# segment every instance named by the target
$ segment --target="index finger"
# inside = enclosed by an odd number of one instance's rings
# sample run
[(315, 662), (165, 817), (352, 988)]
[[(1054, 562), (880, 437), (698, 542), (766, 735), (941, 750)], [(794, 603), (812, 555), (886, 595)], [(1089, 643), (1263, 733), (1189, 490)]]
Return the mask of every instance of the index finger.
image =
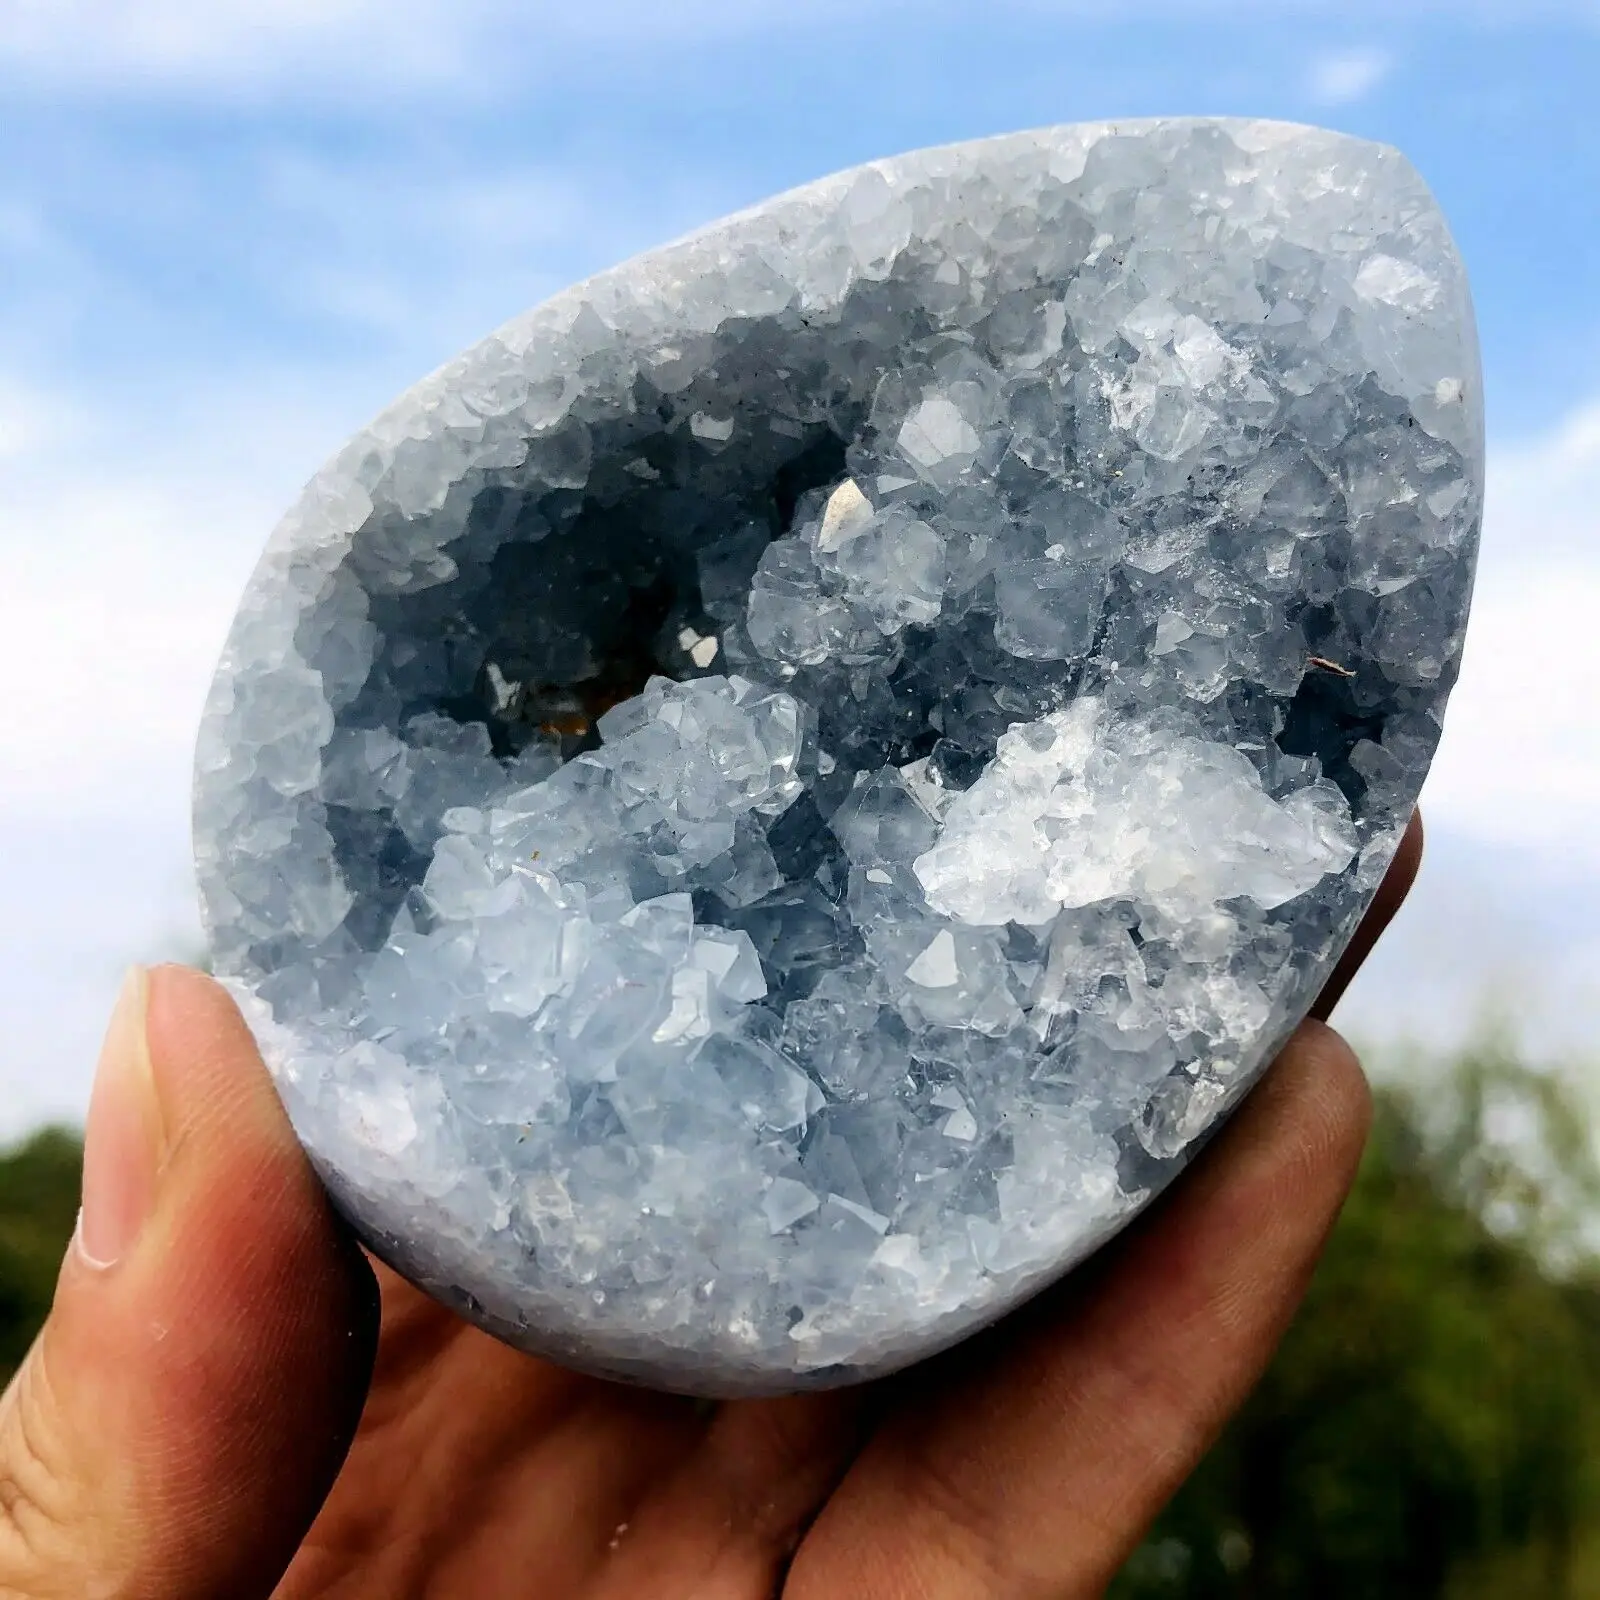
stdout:
[(1412, 816), (1376, 897), (1310, 1014), (1318, 1020), (1326, 1021), (1410, 892), (1420, 868), (1424, 846), (1424, 830), (1420, 811), (1415, 811)]

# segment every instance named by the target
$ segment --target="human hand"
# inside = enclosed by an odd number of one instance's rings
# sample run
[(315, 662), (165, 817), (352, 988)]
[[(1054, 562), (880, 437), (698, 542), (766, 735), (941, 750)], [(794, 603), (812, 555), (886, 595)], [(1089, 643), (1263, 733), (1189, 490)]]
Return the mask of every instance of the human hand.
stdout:
[[(392, 1600), (396, 1597), (573, 1600), (1061, 1600), (1098, 1595), (1256, 1380), (1293, 1313), (1355, 1173), (1370, 1111), (1365, 1083), (1350, 1048), (1319, 1020), (1305, 1023), (1227, 1129), (1147, 1215), (1085, 1267), (996, 1328), (900, 1376), (855, 1390), (710, 1406), (579, 1376), (498, 1345), (363, 1256), (328, 1210), (232, 1001), (199, 974), (166, 967), (130, 984), (110, 1029), (88, 1121), (83, 1215), (47, 1326), (0, 1404), (0, 1596), (7, 1600)], [(1415, 821), (1381, 894), (1317, 1011), (1324, 1018), (1410, 887), (1421, 853)]]

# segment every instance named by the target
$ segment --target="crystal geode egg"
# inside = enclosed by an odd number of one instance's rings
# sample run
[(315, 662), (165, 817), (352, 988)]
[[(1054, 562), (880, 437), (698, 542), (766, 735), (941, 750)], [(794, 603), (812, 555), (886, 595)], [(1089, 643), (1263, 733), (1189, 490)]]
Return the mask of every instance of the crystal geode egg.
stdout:
[(244, 1005), (298, 1131), (340, 1206), (373, 1250), (443, 1300), (514, 1344), (590, 1370), (710, 1395), (838, 1384), (902, 1366), (993, 1320), (1123, 1227), (1257, 1078), (1324, 983), (1389, 863), (1433, 752), (1460, 655), (1482, 500), (1481, 390), (1468, 288), (1443, 218), (1414, 170), (1394, 151), (1329, 133), (1265, 123), (1184, 120), (1059, 128), (914, 154), (817, 182), (595, 278), (511, 323), (406, 395), (322, 471), (272, 539), (239, 611), (205, 718), (198, 765), (197, 856), (216, 969)]

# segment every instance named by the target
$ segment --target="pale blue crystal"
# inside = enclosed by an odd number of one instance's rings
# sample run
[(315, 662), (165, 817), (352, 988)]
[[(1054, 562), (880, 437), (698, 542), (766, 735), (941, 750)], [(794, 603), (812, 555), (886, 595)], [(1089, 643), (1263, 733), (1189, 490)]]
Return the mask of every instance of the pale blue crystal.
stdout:
[(1483, 490), (1480, 386), (1468, 288), (1442, 217), (1397, 153), (1333, 134), (1255, 122), (1175, 121), (1061, 128), (916, 154), (824, 180), (586, 283), (512, 323), (404, 397), (320, 474), (274, 537), (239, 612), (200, 737), (196, 853), (217, 970), (241, 1000), (300, 1133), (337, 1200), (376, 1252), (507, 1340), (590, 1369), (708, 1394), (811, 1388), (894, 1369), (988, 1322), (1086, 1255), (1156, 1193), (1249, 1086), (1318, 992), (1385, 870), (1430, 760), (1461, 649)]

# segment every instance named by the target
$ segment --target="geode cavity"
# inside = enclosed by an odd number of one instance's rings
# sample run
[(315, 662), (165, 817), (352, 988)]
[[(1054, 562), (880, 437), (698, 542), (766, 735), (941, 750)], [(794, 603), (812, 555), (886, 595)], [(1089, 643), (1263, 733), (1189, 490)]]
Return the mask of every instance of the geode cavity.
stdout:
[(338, 1201), (377, 1253), (500, 1336), (585, 1368), (709, 1394), (816, 1387), (891, 1369), (961, 1337), (1058, 1275), (1128, 1220), (1251, 1084), (1316, 995), (1386, 869), (1434, 749), (1461, 647), (1482, 498), (1481, 391), (1467, 284), (1443, 220), (1416, 173), (1396, 152), (1328, 133), (1256, 122), (1175, 121), (1061, 128), (911, 155), (818, 182), (579, 286), (511, 324), (406, 395), (320, 474), (273, 538), (241, 607), (207, 712), (198, 763), (197, 856), (217, 969), (243, 1002), (298, 1129)]

